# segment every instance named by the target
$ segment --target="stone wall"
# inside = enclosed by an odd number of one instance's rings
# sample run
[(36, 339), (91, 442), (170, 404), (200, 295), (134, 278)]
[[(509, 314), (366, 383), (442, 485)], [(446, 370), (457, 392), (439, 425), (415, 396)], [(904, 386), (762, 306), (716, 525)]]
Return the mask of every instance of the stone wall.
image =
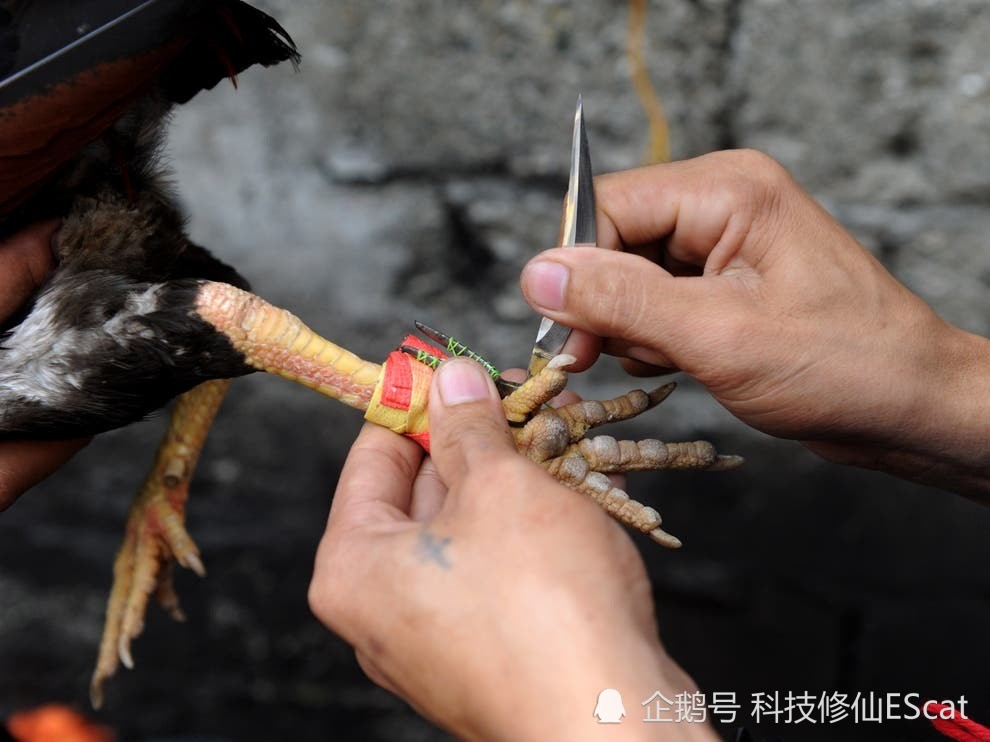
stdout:
[[(595, 170), (600, 172), (638, 165), (646, 143), (647, 125), (630, 86), (625, 56), (626, 3), (525, 0), (366, 2), (267, 2), (304, 53), (302, 67), (250, 71), (176, 112), (169, 149), (194, 238), (240, 268), (263, 296), (289, 307), (319, 331), (370, 358), (381, 358), (416, 318), (451, 330), (506, 366), (524, 364), (537, 322), (517, 291), (518, 270), (531, 255), (554, 242), (564, 189), (573, 101), (583, 93)], [(748, 431), (687, 380), (661, 410), (627, 428), (635, 436), (707, 438), (748, 458), (747, 468), (731, 475), (666, 474), (633, 478), (633, 494), (656, 504), (687, 546), (676, 555), (642, 545), (657, 589), (663, 638), (706, 691), (737, 691), (748, 720), (750, 692), (916, 692), (941, 698), (966, 693), (974, 714), (990, 721), (984, 669), (990, 662), (986, 640), (990, 513), (956, 497), (824, 463), (799, 447)], [(650, 0), (647, 20), (647, 62), (669, 116), (675, 158), (727, 147), (756, 147), (776, 157), (899, 277), (946, 318), (974, 332), (990, 334), (990, 63), (985, 52), (990, 9), (982, 0)], [(188, 520), (211, 574), (205, 582), (180, 574), (178, 586), (190, 620), (175, 626), (155, 612), (134, 651), (138, 669), (114, 681), (104, 719), (129, 739), (435, 739), (442, 735), (360, 676), (349, 651), (307, 615), (305, 585), (339, 465), (360, 423), (358, 414), (279, 379), (254, 377), (236, 383), (203, 457)], [(121, 523), (164, 423), (158, 419), (104, 436), (0, 520), (0, 712), (56, 698), (83, 704)], [(925, 739), (926, 729), (914, 724), (839, 727), (841, 739)], [(575, 384), (598, 397), (623, 391), (630, 383), (607, 361)], [(805, 726), (767, 729), (789, 740), (836, 739), (836, 729)]]

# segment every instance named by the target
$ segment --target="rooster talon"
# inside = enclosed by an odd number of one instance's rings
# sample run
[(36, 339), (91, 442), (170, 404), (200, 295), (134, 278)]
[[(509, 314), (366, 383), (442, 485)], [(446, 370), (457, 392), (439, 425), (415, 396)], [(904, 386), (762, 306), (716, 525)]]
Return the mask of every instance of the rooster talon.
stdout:
[(575, 356), (567, 354), (559, 354), (549, 361), (546, 367), (551, 369), (566, 368), (574, 363), (578, 360)]
[(162, 567), (162, 572), (156, 592), (156, 599), (162, 609), (168, 613), (172, 619), (178, 622), (184, 622), (186, 617), (179, 604), (178, 596), (174, 588), (173, 577), (173, 570), (171, 564), (167, 564)]
[(123, 666), (131, 671), (134, 667), (134, 662), (130, 650), (130, 641), (125, 637), (121, 637), (118, 643), (118, 656)]
[(178, 563), (184, 567), (189, 569), (201, 578), (205, 578), (206, 574), (206, 569), (200, 557), (194, 552), (190, 552), (175, 556)]
[(718, 455), (714, 463), (707, 468), (707, 471), (727, 471), (735, 469), (742, 465), (746, 461), (742, 456), (734, 455)]
[(678, 538), (658, 527), (651, 530), (648, 534), (653, 541), (667, 548), (676, 549), (682, 547), (682, 542)]

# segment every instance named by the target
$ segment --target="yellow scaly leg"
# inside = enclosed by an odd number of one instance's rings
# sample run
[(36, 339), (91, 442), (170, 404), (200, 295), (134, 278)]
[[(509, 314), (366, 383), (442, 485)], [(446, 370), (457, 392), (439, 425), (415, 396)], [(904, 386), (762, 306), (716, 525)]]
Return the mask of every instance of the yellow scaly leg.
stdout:
[[(103, 704), (103, 683), (115, 674), (120, 664), (132, 669), (131, 641), (141, 633), (149, 597), (154, 593), (160, 603), (177, 621), (183, 618), (172, 582), (172, 559), (203, 577), (205, 570), (197, 548), (184, 526), (184, 513), (193, 471), (210, 427), (230, 383), (227, 379), (203, 383), (178, 398), (153, 466), (129, 511), (124, 542), (114, 562), (114, 578), (97, 663), (91, 682), (91, 702), (97, 709)], [(300, 382), (360, 410), (366, 408), (381, 374), (381, 366), (364, 360), (313, 333), (296, 317), (247, 292), (226, 284), (205, 283), (198, 296), (197, 310), (203, 318), (224, 333), (250, 366)]]
[(142, 630), (149, 595), (156, 593), (160, 603), (177, 621), (183, 618), (172, 584), (171, 559), (203, 576), (205, 572), (197, 547), (184, 528), (184, 516), (189, 484), (198, 458), (213, 420), (230, 384), (229, 380), (216, 380), (203, 383), (178, 398), (152, 468), (129, 511), (124, 541), (114, 563), (114, 583), (108, 603), (104, 629), (96, 667), (91, 682), (91, 701), (96, 709), (102, 705), (104, 681), (115, 673), (120, 663), (129, 668), (134, 667), (129, 644)]

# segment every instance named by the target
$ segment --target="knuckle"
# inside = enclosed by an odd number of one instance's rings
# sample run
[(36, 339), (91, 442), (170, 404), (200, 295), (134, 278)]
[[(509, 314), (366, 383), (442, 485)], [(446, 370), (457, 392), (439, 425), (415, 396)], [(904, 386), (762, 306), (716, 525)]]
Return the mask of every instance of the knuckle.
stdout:
[(790, 174), (777, 160), (762, 152), (751, 149), (741, 149), (714, 153), (719, 160), (719, 169), (727, 175), (719, 180), (720, 199), (726, 202), (732, 213), (741, 213), (750, 215), (762, 212), (773, 206), (781, 193), (792, 181)]
[(787, 176), (787, 170), (775, 159), (766, 153), (753, 149), (738, 149), (716, 153), (726, 160), (727, 164), (734, 170), (747, 175), (754, 181), (776, 180)]
[(748, 148), (725, 151), (723, 154), (732, 159), (736, 166), (753, 173), (770, 171), (778, 168), (783, 169), (775, 159), (769, 155), (759, 150)]
[[(596, 270), (591, 275), (587, 293), (588, 297), (583, 307), (585, 318), (590, 330), (596, 334), (608, 337), (613, 336), (618, 332), (628, 333), (631, 323), (638, 323), (649, 313), (651, 292), (646, 281), (642, 281), (643, 272), (655, 268), (644, 259), (643, 271), (633, 270)], [(632, 259), (638, 259), (634, 256), (626, 256)]]
[(340, 627), (347, 624), (348, 618), (349, 602), (344, 597), (347, 591), (339, 571), (332, 566), (338, 559), (329, 555), (319, 557), (307, 591), (307, 602), (312, 613), (323, 623), (339, 632)]
[(325, 592), (322, 581), (319, 578), (319, 571), (317, 570), (314, 574), (310, 582), (307, 593), (307, 601), (310, 611), (318, 618), (323, 620), (325, 612)]

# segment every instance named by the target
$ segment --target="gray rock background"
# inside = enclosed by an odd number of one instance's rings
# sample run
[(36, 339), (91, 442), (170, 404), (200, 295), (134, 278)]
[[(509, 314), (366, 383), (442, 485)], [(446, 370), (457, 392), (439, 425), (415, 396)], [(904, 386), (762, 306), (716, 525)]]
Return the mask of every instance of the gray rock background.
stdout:
[[(305, 57), (301, 69), (252, 70), (176, 113), (169, 147), (194, 237), (247, 274), (260, 294), (293, 310), (319, 331), (370, 358), (383, 358), (415, 316), (482, 346), (501, 365), (523, 364), (537, 323), (517, 291), (518, 270), (531, 255), (554, 242), (567, 165), (570, 119), (577, 92), (584, 93), (594, 163), (598, 172), (636, 166), (646, 145), (646, 124), (629, 83), (624, 50), (626, 3), (547, 0), (357, 2), (264, 2), (292, 34)], [(643, 545), (660, 606), (661, 632), (669, 648), (707, 691), (737, 691), (742, 721), (752, 726), (750, 692), (911, 692), (941, 699), (966, 694), (974, 716), (990, 723), (985, 627), (990, 616), (990, 513), (955, 496), (822, 462), (796, 445), (753, 434), (687, 381), (660, 411), (626, 428), (632, 435), (708, 439), (748, 457), (747, 468), (731, 475), (661, 474), (633, 478), (632, 493), (657, 505), (687, 546), (676, 555)], [(954, 324), (990, 334), (990, 66), (986, 54), (990, 9), (982, 0), (650, 0), (647, 61), (669, 116), (675, 158), (726, 147), (757, 147), (778, 159), (900, 278)], [(360, 423), (359, 414), (279, 379), (257, 376), (236, 383), (204, 452), (188, 520), (211, 574), (205, 582), (181, 574), (177, 584), (190, 620), (174, 625), (154, 610), (135, 651), (137, 669), (115, 680), (102, 718), (127, 739), (440, 739), (443, 735), (361, 676), (348, 649), (309, 616), (304, 599), (311, 563), (342, 458)], [(55, 699), (83, 706), (124, 514), (165, 424), (162, 418), (104, 436), (0, 519), (0, 712)], [(938, 739), (921, 722), (867, 725), (759, 727), (789, 740)], [(580, 392), (606, 397), (630, 385), (608, 362), (575, 383)]]

